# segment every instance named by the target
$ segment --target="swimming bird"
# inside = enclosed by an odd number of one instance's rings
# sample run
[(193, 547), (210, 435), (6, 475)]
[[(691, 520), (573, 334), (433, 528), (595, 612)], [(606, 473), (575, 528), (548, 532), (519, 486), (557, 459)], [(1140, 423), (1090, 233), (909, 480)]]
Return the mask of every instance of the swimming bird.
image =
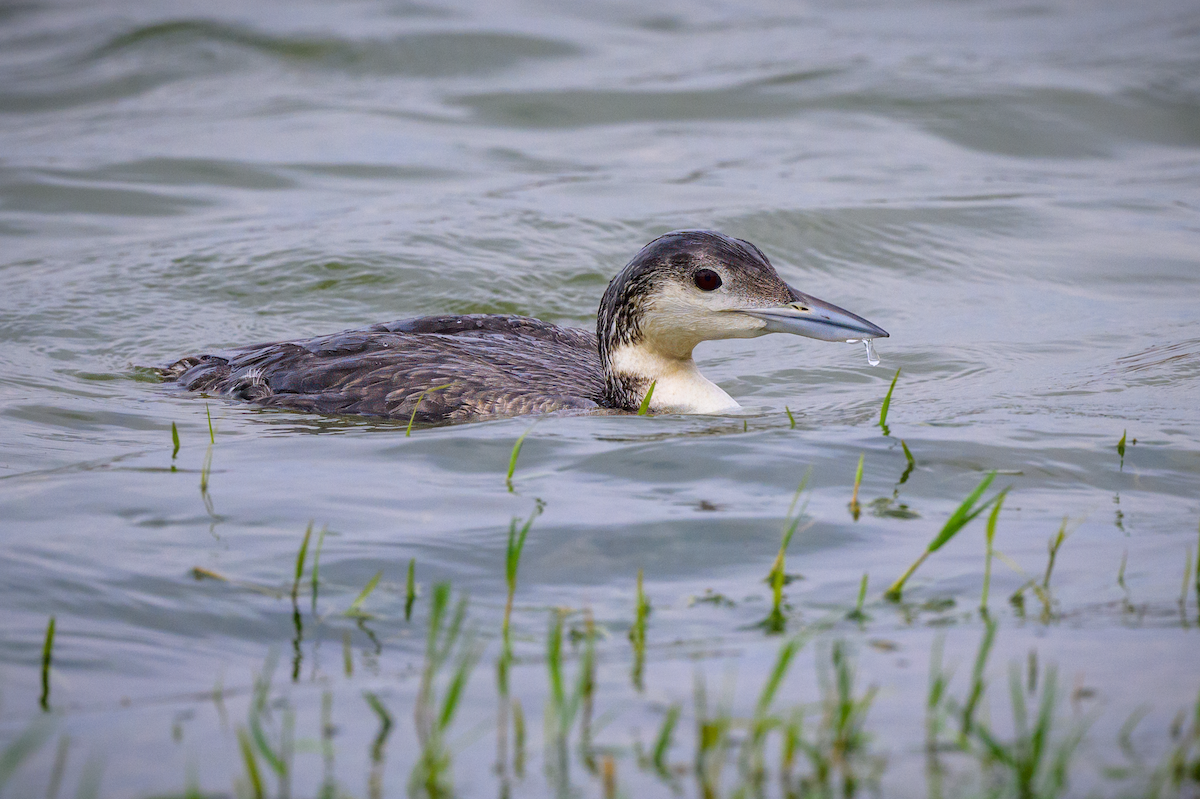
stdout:
[(650, 392), (649, 412), (720, 413), (740, 407), (730, 395), (699, 373), (692, 350), (705, 340), (755, 337), (776, 331), (832, 341), (889, 337), (887, 332), (867, 320), (788, 286), (756, 245), (712, 231), (686, 230), (665, 234), (646, 245), (610, 282), (600, 303), (595, 334), (526, 317), (499, 315), (442, 315), (403, 320), (308, 339), (270, 343), (183, 358), (159, 372), (188, 390), (235, 397), (263, 406), (321, 413), (390, 417), (430, 424), (534, 413), (602, 409), (636, 413)]

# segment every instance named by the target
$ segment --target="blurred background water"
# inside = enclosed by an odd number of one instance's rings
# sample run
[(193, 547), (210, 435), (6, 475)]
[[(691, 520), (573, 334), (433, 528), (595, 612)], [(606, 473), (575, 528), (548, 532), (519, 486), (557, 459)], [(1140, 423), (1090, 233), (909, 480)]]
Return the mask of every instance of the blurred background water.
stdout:
[[(399, 795), (415, 760), (411, 715), (431, 584), (444, 580), (471, 597), (470, 622), (486, 648), (455, 726), (456, 784), (462, 796), (495, 794), (495, 662), (509, 522), (545, 502), (521, 561), (514, 688), (531, 720), (530, 766), (515, 795), (600, 795), (602, 781), (577, 761), (566, 784), (544, 777), (538, 720), (548, 691), (542, 654), (550, 608), (589, 609), (602, 633), (597, 706), (623, 789), (641, 797), (671, 792), (631, 754), (675, 701), (687, 707), (673, 761), (691, 763), (692, 677), (738, 674), (738, 712), (751, 705), (782, 640), (754, 626), (769, 609), (768, 573), (796, 484), (809, 469), (805, 523), (789, 548), (788, 631), (809, 634), (780, 697), (791, 704), (816, 701), (816, 665), (838, 639), (855, 654), (860, 682), (882, 688), (867, 724), (887, 764), (880, 782), (885, 796), (926, 795), (921, 741), (929, 655), (940, 636), (963, 681), (981, 635), (982, 519), (928, 560), (897, 607), (877, 599), (989, 469), (1010, 490), (995, 544), (1025, 575), (997, 562), (991, 610), (1000, 627), (989, 669), (999, 719), (1009, 661), (1055, 663), (1074, 700), (1062, 713), (1091, 724), (1072, 790), (1116, 791), (1101, 775), (1130, 713), (1144, 712), (1131, 741), (1151, 762), (1171, 746), (1170, 722), (1200, 689), (1197, 594), (1180, 589), (1186, 563), (1196, 563), (1200, 459), (1200, 9), (1192, 2), (618, 2), (9, 2), (0, 7), (0, 371), (0, 748), (10, 752), (31, 731), (51, 737), (8, 774), (7, 796), (43, 795), (60, 770), (65, 791), (96, 784), (104, 797), (230, 791), (246, 771), (237, 745), (255, 675), (276, 659), (274, 698), (297, 712), (294, 793), (316, 796), (326, 764), (318, 752), (322, 695), (332, 696), (337, 784), (350, 795)], [(275, 412), (177, 393), (136, 369), (219, 346), (310, 335), (431, 312), (518, 313), (588, 327), (607, 280), (649, 239), (681, 227), (710, 227), (757, 243), (791, 285), (865, 316), (891, 332), (873, 369), (860, 349), (781, 336), (702, 345), (700, 366), (745, 406), (731, 417), (546, 417), (528, 433), (510, 493), (503, 477), (527, 418), (406, 432), (400, 424)], [(296, 621), (287, 592), (302, 532), (325, 527), (319, 610)], [(1065, 520), (1070, 533), (1054, 564), (1050, 618), (1004, 601), (1046, 565), (1047, 541)], [(629, 630), (639, 568), (652, 604), (644, 691), (631, 685)], [(362, 693), (371, 690), (396, 718), (386, 758), (371, 765), (379, 722)], [(48, 713), (40, 709), (42, 646), (49, 616), (57, 618)], [(403, 619), (405, 569), (413, 557), (422, 594), (411, 623)], [(363, 625), (339, 615), (380, 569)], [(867, 572), (869, 623), (832, 622), (851, 608)], [(901, 367), (885, 436), (875, 422), (894, 369)], [(861, 518), (846, 508), (862, 454)], [(211, 413), (215, 436), (206, 491), (201, 492)], [(229, 579), (196, 581), (196, 566)]]

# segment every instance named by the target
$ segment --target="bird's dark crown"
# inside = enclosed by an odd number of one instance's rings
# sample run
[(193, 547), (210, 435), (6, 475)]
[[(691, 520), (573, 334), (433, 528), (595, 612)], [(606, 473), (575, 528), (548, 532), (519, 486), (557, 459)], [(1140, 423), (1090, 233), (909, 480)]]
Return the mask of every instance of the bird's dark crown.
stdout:
[(738, 279), (727, 287), (738, 294), (767, 303), (789, 301), (792, 295), (762, 251), (752, 243), (709, 230), (682, 230), (665, 234), (646, 244), (609, 284), (600, 303), (597, 328), (601, 360), (606, 364), (611, 350), (624, 344), (637, 344), (641, 339), (641, 321), (656, 288), (672, 279), (690, 283), (692, 274), (699, 269), (717, 267), (736, 273)]

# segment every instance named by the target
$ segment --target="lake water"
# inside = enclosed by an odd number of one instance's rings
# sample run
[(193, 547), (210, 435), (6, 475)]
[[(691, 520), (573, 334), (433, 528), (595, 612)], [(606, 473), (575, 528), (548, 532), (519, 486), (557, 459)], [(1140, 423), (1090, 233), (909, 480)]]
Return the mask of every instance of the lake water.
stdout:
[[(1036, 703), (1058, 670), (1052, 739), (1058, 752), (1086, 730), (1068, 759), (1069, 795), (1144, 794), (1175, 749), (1200, 763), (1193, 713), (1200, 684), (1200, 615), (1195, 576), (1200, 515), (1200, 8), (1193, 2), (595, 3), (13, 2), (0, 7), (0, 785), (3, 796), (255, 795), (255, 771), (265, 796), (403, 796), (420, 754), (415, 722), (434, 583), (470, 597), (461, 640), (479, 657), (444, 739), (458, 796), (649, 796), (795, 793), (823, 752), (852, 764), (858, 782), (829, 789), (899, 797), (1015, 790), (1001, 765), (987, 766), (985, 734), (1011, 742), (1010, 663)], [(428, 313), (518, 313), (588, 327), (606, 282), (651, 237), (682, 227), (711, 227), (757, 243), (791, 285), (872, 319), (891, 333), (872, 368), (861, 347), (782, 336), (701, 345), (700, 367), (744, 406), (731, 416), (521, 418), (405, 432), (404, 424), (276, 412), (178, 393), (137, 368), (228, 345), (311, 335)], [(997, 522), (989, 604), (996, 631), (968, 751), (953, 750), (981, 639), (987, 512), (925, 561), (896, 604), (881, 597), (989, 471), (999, 471), (985, 498), (1011, 485)], [(783, 643), (802, 643), (765, 714), (804, 723), (790, 790), (780, 781), (782, 726), (768, 728), (766, 782), (754, 789), (751, 716)], [(516, 769), (517, 734), (497, 683), (508, 530), (539, 508), (522, 555), (512, 620), (511, 691), (525, 718), (524, 769)], [(869, 739), (838, 750), (818, 686), (836, 652), (856, 670), (855, 696), (877, 688), (863, 724)], [(558, 747), (546, 640), (561, 608), (568, 700), (594, 623), (595, 686)], [(807, 472), (801, 523), (788, 549), (780, 631), (759, 626), (772, 607), (771, 570), (796, 488)], [(927, 755), (926, 700), (936, 648), (953, 671), (939, 758)], [(650, 606), (640, 688), (631, 641), (639, 570)], [(648, 753), (675, 705), (681, 711), (659, 774)], [(314, 526), (296, 605), (290, 598), (300, 540)], [(1066, 536), (1044, 589), (1049, 542), (1065, 523)], [(406, 572), (413, 558), (419, 594), (406, 621)], [(44, 696), (43, 645), (51, 616), (56, 627)], [(379, 571), (382, 579), (351, 618), (344, 613)], [(509, 491), (505, 477), (514, 443), (527, 432)], [(878, 411), (898, 367), (885, 436)], [(497, 769), (499, 721), (508, 720), (504, 768)], [(322, 529), (316, 612), (310, 572)], [(863, 619), (847, 618), (868, 575)], [(849, 508), (861, 456), (860, 516)], [(434, 682), (444, 695), (454, 658)], [(693, 700), (704, 682), (708, 716)]]

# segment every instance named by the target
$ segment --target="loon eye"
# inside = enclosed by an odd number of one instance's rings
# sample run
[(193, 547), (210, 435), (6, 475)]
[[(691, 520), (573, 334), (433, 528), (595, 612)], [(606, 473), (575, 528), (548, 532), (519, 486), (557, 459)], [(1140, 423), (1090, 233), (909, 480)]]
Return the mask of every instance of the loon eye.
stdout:
[(694, 273), (693, 279), (696, 286), (703, 291), (710, 292), (715, 290), (723, 284), (721, 278), (715, 271), (708, 269), (701, 269)]

